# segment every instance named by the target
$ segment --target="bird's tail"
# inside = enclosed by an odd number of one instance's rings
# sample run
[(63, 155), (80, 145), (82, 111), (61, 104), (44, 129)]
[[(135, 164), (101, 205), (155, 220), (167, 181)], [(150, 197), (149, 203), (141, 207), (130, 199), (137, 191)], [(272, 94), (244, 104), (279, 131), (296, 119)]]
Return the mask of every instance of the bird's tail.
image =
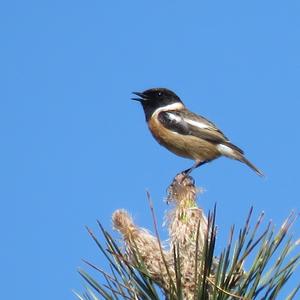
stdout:
[(229, 152), (225, 150), (225, 153), (223, 148), (223, 152), (222, 154), (224, 155), (240, 161), (246, 164), (247, 165), (257, 173), (258, 175), (263, 176), (264, 176), (263, 172), (262, 172), (245, 157), (244, 154), (243, 150), (233, 144), (229, 142), (225, 143), (223, 143), (233, 151), (231, 152)]
[(263, 177), (264, 175), (262, 171), (261, 171), (247, 159), (243, 156), (242, 155), (241, 159), (238, 159), (243, 162), (256, 172), (258, 175)]

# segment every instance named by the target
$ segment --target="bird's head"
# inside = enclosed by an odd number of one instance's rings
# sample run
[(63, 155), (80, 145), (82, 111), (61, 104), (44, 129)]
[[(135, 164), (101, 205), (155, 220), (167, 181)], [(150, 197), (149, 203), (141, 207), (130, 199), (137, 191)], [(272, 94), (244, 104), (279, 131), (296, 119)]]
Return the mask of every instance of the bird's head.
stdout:
[(132, 98), (132, 100), (138, 101), (142, 104), (146, 117), (147, 121), (156, 110), (174, 110), (178, 109), (183, 108), (183, 104), (180, 98), (172, 91), (168, 89), (164, 88), (154, 88), (139, 92), (134, 92), (132, 93), (140, 98)]

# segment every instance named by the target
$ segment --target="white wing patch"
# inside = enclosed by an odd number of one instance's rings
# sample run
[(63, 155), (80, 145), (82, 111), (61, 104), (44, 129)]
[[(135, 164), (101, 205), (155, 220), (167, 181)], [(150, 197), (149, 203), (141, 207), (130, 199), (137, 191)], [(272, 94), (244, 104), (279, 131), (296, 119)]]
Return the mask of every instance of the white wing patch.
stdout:
[(170, 120), (173, 120), (179, 123), (180, 122), (182, 121), (182, 118), (179, 116), (172, 113), (167, 113), (168, 116)]
[(230, 148), (230, 147), (223, 144), (218, 144), (217, 147), (218, 150), (222, 155), (232, 157), (234, 154), (234, 150)]
[(207, 124), (197, 121), (188, 119), (184, 119), (185, 122), (193, 126), (197, 127), (201, 129), (203, 129), (211, 127), (212, 126), (210, 126)]

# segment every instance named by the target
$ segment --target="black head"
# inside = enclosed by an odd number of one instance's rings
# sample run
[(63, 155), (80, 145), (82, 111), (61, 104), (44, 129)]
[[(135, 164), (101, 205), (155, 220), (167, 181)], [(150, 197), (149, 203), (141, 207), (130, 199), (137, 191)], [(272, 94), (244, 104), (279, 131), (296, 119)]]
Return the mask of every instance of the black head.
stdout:
[(148, 121), (152, 114), (159, 108), (165, 107), (172, 104), (177, 103), (182, 103), (181, 99), (173, 92), (171, 90), (164, 88), (154, 88), (146, 90), (143, 92), (133, 92), (133, 95), (134, 94), (140, 97), (141, 98), (132, 98), (132, 100), (140, 101), (142, 105), (146, 116), (146, 120)]

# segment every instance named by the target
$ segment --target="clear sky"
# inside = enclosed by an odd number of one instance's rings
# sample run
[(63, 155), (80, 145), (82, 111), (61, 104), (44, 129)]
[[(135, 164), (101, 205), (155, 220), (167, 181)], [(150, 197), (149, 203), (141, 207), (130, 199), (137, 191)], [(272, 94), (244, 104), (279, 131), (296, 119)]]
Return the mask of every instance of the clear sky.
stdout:
[[(138, 224), (151, 229), (152, 222), (145, 192), (147, 188), (152, 195), (158, 219), (161, 220), (167, 206), (163, 201), (166, 188), (176, 173), (190, 166), (192, 162), (175, 156), (159, 146), (152, 138), (146, 127), (142, 110), (139, 104), (130, 100), (131, 92), (159, 86), (167, 87), (177, 92), (189, 108), (214, 121), (231, 140), (245, 151), (249, 159), (265, 172), (266, 178), (261, 178), (245, 166), (237, 162), (222, 158), (195, 171), (193, 175), (198, 185), (207, 190), (198, 202), (207, 212), (217, 201), (219, 234), (217, 250), (221, 249), (227, 239), (228, 230), (231, 224), (241, 225), (252, 204), (255, 210), (255, 218), (262, 211), (279, 226), (292, 209), (299, 211), (300, 148), (299, 125), (300, 99), (300, 1), (157, 1), (45, 0), (9, 0), (0, 3), (0, 70), (1, 190), (1, 299), (75, 299), (70, 290), (83, 291), (82, 281), (76, 270), (84, 258), (101, 265), (103, 260), (83, 227), (88, 225), (96, 230), (96, 218), (108, 229), (111, 225), (110, 216), (115, 209), (124, 208), (129, 210)], [(299, 221), (292, 231), (298, 239), (300, 235)], [(298, 283), (299, 273), (289, 283), (290, 289)]]

